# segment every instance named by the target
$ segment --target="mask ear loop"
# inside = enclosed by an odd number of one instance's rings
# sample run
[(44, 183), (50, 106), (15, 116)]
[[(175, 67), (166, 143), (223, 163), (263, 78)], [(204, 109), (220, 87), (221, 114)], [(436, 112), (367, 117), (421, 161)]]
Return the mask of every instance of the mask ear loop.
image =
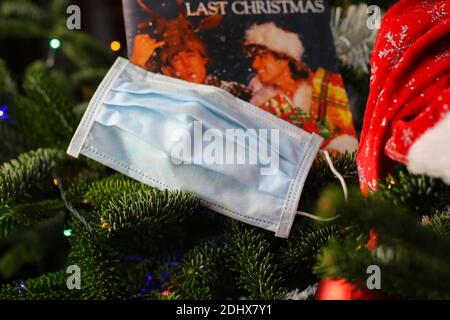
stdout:
[(346, 203), (348, 200), (348, 189), (345, 181), (342, 175), (338, 172), (334, 166), (328, 151), (324, 150), (321, 150), (320, 152), (325, 158), (330, 168), (330, 169), (339, 180), (341, 184), (343, 190), (344, 196)]
[(296, 214), (300, 216), (302, 216), (318, 221), (324, 222), (328, 222), (336, 220), (339, 216), (340, 215), (333, 216), (335, 217), (326, 218), (322, 218), (305, 212), (299, 211), (297, 211)]
[[(324, 150), (321, 150), (320, 152), (327, 162), (330, 168), (330, 169), (339, 180), (341, 184), (343, 190), (344, 196), (346, 203), (348, 200), (348, 189), (345, 180), (342, 175), (338, 172), (334, 166), (328, 151)], [(297, 211), (296, 214), (302, 216), (315, 220), (325, 222), (329, 222), (334, 220), (338, 218), (340, 216), (339, 215), (329, 218), (322, 218), (305, 212), (299, 211)]]

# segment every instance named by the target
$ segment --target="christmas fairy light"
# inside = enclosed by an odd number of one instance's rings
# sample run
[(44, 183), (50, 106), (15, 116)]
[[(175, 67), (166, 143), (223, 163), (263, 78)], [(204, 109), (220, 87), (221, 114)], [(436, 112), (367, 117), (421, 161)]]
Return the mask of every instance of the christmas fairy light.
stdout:
[(61, 46), (61, 43), (59, 39), (57, 38), (52, 38), (49, 43), (51, 48), (56, 50), (57, 49)]
[(110, 45), (111, 50), (115, 52), (119, 51), (121, 48), (121, 43), (118, 41), (112, 41)]
[(8, 116), (7, 112), (8, 108), (6, 105), (2, 105), (1, 107), (0, 105), (0, 120), (6, 120)]
[(64, 236), (69, 237), (72, 235), (72, 229), (65, 229), (63, 232)]
[(25, 295), (24, 294), (24, 290), (26, 289), (26, 287), (23, 281), (21, 279), (20, 282), (17, 288), (17, 293), (21, 296)]

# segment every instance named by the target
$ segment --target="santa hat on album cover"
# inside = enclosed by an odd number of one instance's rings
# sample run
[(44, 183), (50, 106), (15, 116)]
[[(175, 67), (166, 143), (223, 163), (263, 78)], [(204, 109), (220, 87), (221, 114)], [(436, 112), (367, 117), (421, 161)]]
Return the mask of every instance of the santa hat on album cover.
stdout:
[(304, 53), (304, 47), (298, 34), (284, 30), (278, 27), (272, 22), (269, 22), (261, 24), (254, 24), (246, 31), (244, 45), (255, 45), (264, 47), (274, 52), (285, 55), (295, 60), (300, 61)]
[[(307, 79), (314, 73), (311, 70), (302, 60), (305, 50), (304, 46), (298, 34), (293, 32), (288, 31), (277, 26), (272, 22), (258, 24), (253, 24), (246, 32), (243, 44), (246, 57), (252, 57), (268, 50), (282, 56), (292, 62), (290, 66), (296, 69), (297, 73), (302, 75), (302, 78)], [(353, 133), (343, 132), (324, 142), (321, 148), (342, 152), (354, 152), (358, 146), (358, 141)], [(295, 102), (301, 100), (304, 96), (311, 95), (312, 87), (302, 86), (303, 90), (298, 90), (294, 97), (294, 104), (301, 105), (305, 103), (295, 103)]]
[(421, 1), (413, 0), (401, 0), (385, 14), (375, 45), (371, 62), (371, 78), (370, 90), (358, 152), (357, 161), (361, 188), (366, 194), (370, 189), (376, 190), (378, 181), (391, 171), (396, 161), (405, 164), (412, 173), (423, 174), (440, 178), (450, 184), (450, 13), (450, 0)]

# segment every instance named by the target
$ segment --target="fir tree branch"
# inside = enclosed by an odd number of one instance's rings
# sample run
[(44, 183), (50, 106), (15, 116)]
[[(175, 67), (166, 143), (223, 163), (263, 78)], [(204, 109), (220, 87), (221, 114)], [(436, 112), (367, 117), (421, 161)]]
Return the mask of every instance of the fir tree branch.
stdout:
[(7, 68), (5, 63), (3, 59), (0, 58), (0, 96), (2, 96), (6, 93), (12, 93), (12, 94), (16, 92), (16, 85), (10, 74), (9, 70)]
[(146, 191), (152, 188), (135, 180), (133, 180), (121, 174), (115, 174), (100, 181), (92, 183), (88, 191), (85, 195), (85, 199), (93, 206), (99, 208), (108, 204), (112, 199), (117, 198), (120, 194), (125, 193), (132, 193), (136, 191)]
[(115, 175), (93, 185), (86, 195), (86, 199), (92, 204), (100, 209), (95, 212), (97, 216), (101, 219), (102, 228), (109, 230), (110, 232), (125, 229), (135, 228), (145, 225), (149, 227), (181, 220), (193, 213), (199, 207), (199, 200), (194, 196), (175, 190), (160, 190), (150, 187), (121, 175)]
[(440, 211), (444, 210), (450, 202), (450, 186), (442, 182), (442, 180), (422, 175), (417, 175), (411, 174), (405, 171), (401, 171), (394, 176), (388, 176), (385, 182), (380, 183), (378, 187), (379, 191), (372, 195), (389, 201), (395, 205), (407, 208), (414, 212), (419, 216), (429, 214), (437, 210)]
[(101, 178), (100, 173), (95, 171), (87, 171), (85, 172), (81, 172), (77, 177), (72, 180), (69, 188), (67, 189), (66, 194), (67, 197), (70, 201), (85, 202), (84, 198), (91, 188), (93, 184)]
[(340, 234), (340, 230), (334, 225), (320, 225), (315, 227), (309, 227), (298, 229), (292, 234), (288, 240), (287, 245), (281, 252), (281, 258), (288, 269), (294, 270), (310, 268), (315, 262), (316, 256), (319, 252), (321, 247), (325, 245), (333, 236), (337, 236)]
[(20, 231), (50, 218), (63, 210), (65, 208), (61, 200), (44, 200), (39, 202), (34, 203), (20, 204), (13, 207), (5, 206), (0, 206), (0, 239), (4, 239), (14, 232)]
[(66, 28), (61, 30), (61, 38), (65, 45), (61, 48), (66, 58), (78, 68), (80, 69), (91, 68), (107, 68), (112, 64), (113, 60), (111, 55), (109, 55), (108, 51), (85, 32), (68, 30)]
[(16, 160), (14, 160), (3, 164), (0, 168), (0, 205), (5, 205), (11, 203), (18, 197), (23, 196), (27, 196), (29, 191), (43, 183), (47, 186), (51, 184), (52, 178), (51, 174), (62, 157), (62, 155), (59, 151), (52, 149), (40, 149), (20, 155)]
[(131, 229), (141, 226), (139, 225), (155, 226), (178, 221), (183, 219), (194, 212), (199, 203), (197, 198), (179, 191), (172, 191), (166, 190), (160, 191), (156, 189), (150, 189), (148, 190), (138, 190), (131, 193), (123, 193), (117, 198), (111, 199), (98, 213), (102, 222), (102, 226), (111, 232), (123, 229)]
[(69, 264), (73, 264), (79, 266), (82, 276), (81, 288), (79, 291), (80, 299), (129, 299), (137, 292), (142, 282), (143, 266), (125, 261), (111, 251), (106, 251), (100, 250), (96, 244), (92, 242), (91, 238), (82, 225), (78, 220), (72, 220), (72, 235), (69, 239), (71, 246), (71, 251), (69, 255)]
[(196, 300), (205, 300), (212, 299), (212, 294), (213, 287), (217, 286), (217, 282), (219, 279), (219, 273), (222, 251), (223, 250), (214, 244), (206, 243), (197, 246), (187, 253), (187, 254), (180, 263), (181, 275), (178, 276), (176, 281), (178, 284), (176, 292), (177, 298), (181, 299)]
[(66, 284), (67, 278), (69, 275), (63, 270), (52, 273), (49, 273), (38, 277), (25, 280), (23, 283), (19, 282), (5, 285), (0, 288), (0, 300), (59, 300), (78, 299), (78, 290), (69, 290)]
[[(388, 296), (393, 296), (411, 299), (445, 299), (450, 297), (450, 288), (444, 279), (450, 279), (450, 264), (439, 258), (417, 250), (399, 245), (395, 247), (382, 247), (372, 254), (364, 249), (358, 249), (353, 241), (349, 240), (344, 241), (332, 240), (322, 251), (319, 257), (319, 262), (314, 269), (317, 275), (330, 278), (343, 278), (362, 287), (366, 287), (366, 279), (371, 275), (367, 273), (367, 268), (372, 265), (380, 266), (381, 273), (381, 292)], [(391, 255), (388, 259), (386, 254), (382, 254), (383, 250), (390, 250)]]
[(267, 300), (284, 298), (286, 294), (287, 290), (282, 287), (282, 278), (277, 266), (273, 263), (274, 255), (269, 252), (269, 243), (260, 233), (235, 221), (232, 221), (231, 228), (227, 234), (226, 243), (226, 248), (229, 268), (237, 274), (237, 283), (239, 287), (247, 291), (252, 299), (260, 299)]
[(389, 202), (376, 197), (365, 198), (353, 191), (347, 204), (340, 197), (327, 194), (327, 201), (322, 200), (323, 207), (331, 209), (333, 213), (338, 213), (341, 217), (338, 221), (342, 228), (349, 227), (364, 233), (371, 229), (375, 230), (378, 235), (377, 250), (372, 254), (365, 248), (368, 237), (357, 237), (358, 232), (349, 235), (346, 240), (333, 240), (322, 249), (319, 261), (315, 268), (315, 273), (322, 276), (343, 278), (365, 284), (366, 268), (373, 263), (382, 267), (383, 289), (388, 294), (398, 295), (411, 298), (432, 298), (449, 296), (448, 285), (442, 286), (442, 279), (449, 279), (450, 261), (450, 240), (419, 224), (418, 219), (400, 207), (394, 206)]
[(97, 86), (99, 84), (106, 74), (108, 70), (109, 69), (103, 68), (88, 68), (86, 69), (82, 69), (76, 72), (71, 76), (71, 80), (73, 84), (77, 87), (79, 87), (85, 84)]
[[(56, 145), (61, 145), (65, 147), (70, 139), (73, 133), (75, 125), (75, 116), (66, 95), (63, 94), (66, 91), (65, 84), (68, 80), (62, 81), (62, 74), (53, 74), (53, 80), (49, 73), (44, 63), (39, 61), (27, 68), (24, 78), (23, 87), (27, 97), (35, 103), (39, 105), (39, 114), (34, 115), (34, 121), (40, 120), (40, 126), (46, 128), (49, 136)], [(54, 80), (60, 78), (58, 82)]]
[(69, 5), (70, 5), (70, 1), (68, 0), (51, 0), (49, 7), (49, 11), (52, 17), (57, 17), (63, 14), (66, 14), (66, 11)]
[[(334, 153), (330, 154), (331, 159), (337, 171), (345, 178), (353, 178), (357, 177), (356, 158), (356, 153), (346, 153)], [(336, 178), (329, 168), (329, 164), (322, 156), (318, 156), (314, 162), (311, 170), (310, 174), (313, 178), (310, 180), (319, 181), (328, 181), (332, 180)]]
[(25, 19), (16, 19), (6, 18), (0, 17), (0, 38), (21, 38), (28, 39), (38, 37), (42, 37), (46, 36), (47, 32), (38, 24), (34, 22), (29, 21)]
[(430, 220), (430, 225), (433, 231), (439, 234), (450, 238), (450, 214), (448, 211), (443, 213), (438, 213), (432, 216)]
[[(411, 246), (435, 256), (450, 261), (450, 240), (437, 234), (430, 229), (423, 226), (419, 223), (419, 218), (409, 212), (403, 208), (398, 206), (394, 206), (388, 201), (375, 197), (365, 197), (360, 194), (359, 190), (351, 190), (349, 199), (347, 203), (341, 197), (337, 188), (324, 190), (322, 198), (319, 200), (318, 213), (325, 217), (337, 215), (341, 217), (335, 221), (342, 227), (351, 227), (367, 234), (371, 228), (380, 233), (381, 240), (385, 237), (407, 243)], [(433, 242), (432, 248), (428, 245)], [(356, 236), (356, 233), (351, 236)]]
[(0, 5), (0, 10), (2, 17), (14, 18), (18, 18), (39, 23), (45, 22), (45, 13), (43, 9), (37, 5), (31, 2), (26, 1), (19, 1), (3, 1)]

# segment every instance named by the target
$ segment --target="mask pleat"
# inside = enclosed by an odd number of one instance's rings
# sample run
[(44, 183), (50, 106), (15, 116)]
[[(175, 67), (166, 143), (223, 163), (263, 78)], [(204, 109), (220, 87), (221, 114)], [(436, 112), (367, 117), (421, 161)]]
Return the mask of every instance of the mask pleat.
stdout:
[[(188, 167), (195, 171), (197, 175), (201, 175), (205, 177), (213, 175), (216, 176), (217, 181), (233, 181), (234, 188), (252, 188), (255, 192), (264, 193), (274, 198), (283, 199), (285, 193), (290, 183), (290, 178), (284, 174), (270, 175), (265, 176), (261, 174), (259, 165), (248, 165), (210, 164), (202, 163), (197, 165), (188, 163), (177, 165), (174, 161), (179, 160), (184, 161), (188, 159), (171, 155), (170, 149), (170, 142), (163, 139), (158, 140), (142, 138), (142, 132), (137, 134), (122, 122), (113, 124), (112, 123), (97, 121), (92, 131), (107, 132), (107, 128), (114, 128), (116, 140), (121, 141), (118, 146), (119, 150), (114, 150), (114, 153), (119, 153), (125, 155), (125, 163), (134, 163), (134, 166), (139, 166), (142, 161), (135, 161), (137, 154), (142, 154), (150, 156), (152, 160), (146, 161), (149, 163), (161, 163), (161, 159), (165, 159), (164, 163), (171, 162), (168, 166), (171, 170), (160, 172), (166, 180), (168, 175), (172, 175), (172, 178), (179, 183), (184, 179), (182, 167)], [(101, 137), (107, 147), (106, 141), (110, 140), (106, 137)], [(133, 140), (134, 148), (131, 148), (130, 140)], [(122, 138), (126, 135), (128, 136), (127, 141)], [(112, 151), (105, 150), (108, 153)], [(134, 140), (130, 137), (135, 137)]]
[[(117, 91), (115, 88), (108, 96), (104, 103), (111, 106), (115, 105), (119, 106), (140, 107), (153, 110), (171, 111), (171, 116), (179, 119), (184, 122), (188, 122), (201, 121), (206, 130), (212, 128), (224, 130), (229, 129), (236, 129), (247, 130), (249, 127), (258, 131), (259, 127), (253, 128), (249, 126), (255, 127), (255, 121), (251, 124), (240, 121), (226, 113), (222, 112), (210, 104), (193, 100), (192, 95), (189, 99), (180, 95), (170, 95), (159, 92), (153, 92), (146, 88), (147, 95), (137, 95), (133, 92)], [(301, 159), (297, 159), (290, 153), (284, 153), (286, 149), (289, 152), (290, 148), (280, 148), (280, 145), (288, 144), (292, 142), (284, 137), (280, 136), (280, 142), (274, 141), (275, 145), (271, 148), (271, 143), (264, 139), (260, 136), (258, 137), (250, 131), (247, 131), (252, 139), (258, 139), (259, 143), (268, 150), (278, 151), (280, 157), (289, 162), (294, 166)], [(294, 147), (298, 148), (302, 144), (300, 143)], [(229, 111), (233, 111), (230, 105)], [(252, 152), (257, 152), (257, 150), (252, 150)], [(292, 157), (294, 161), (291, 161)]]
[[(174, 161), (178, 160), (186, 163), (193, 162), (195, 155), (191, 151), (191, 158), (186, 157), (182, 158), (176, 153), (172, 152), (178, 142), (172, 140), (170, 136), (178, 130), (182, 130), (190, 135), (190, 139), (194, 137), (194, 129), (193, 124), (195, 119), (190, 116), (178, 112), (174, 113), (160, 108), (148, 109), (140, 107), (112, 105), (106, 104), (97, 117), (95, 121), (105, 126), (113, 126), (124, 130), (149, 143), (169, 157)], [(276, 153), (270, 157), (278, 157), (278, 173), (275, 175), (261, 175), (261, 166), (257, 163), (252, 165), (248, 164), (236, 165), (238, 158), (234, 158), (235, 163), (225, 164), (207, 164), (202, 160), (198, 165), (225, 175), (232, 176), (237, 180), (250, 186), (255, 186), (255, 181), (257, 190), (272, 193), (279, 193), (282, 188), (275, 188), (274, 186), (282, 184), (288, 186), (292, 172), (295, 168), (295, 164)], [(250, 152), (258, 153), (258, 150), (250, 150), (248, 146), (259, 142), (249, 143), (241, 146), (245, 155), (250, 156)], [(193, 151), (195, 142), (191, 139), (190, 149)], [(203, 141), (202, 153), (204, 148), (208, 143)], [(225, 150), (224, 152), (223, 163), (225, 162)], [(274, 179), (278, 179), (277, 183), (274, 183)], [(236, 142), (234, 138), (234, 146), (236, 146)], [(156, 136), (160, 137), (157, 139), (153, 138)], [(270, 145), (266, 147), (270, 150)]]

